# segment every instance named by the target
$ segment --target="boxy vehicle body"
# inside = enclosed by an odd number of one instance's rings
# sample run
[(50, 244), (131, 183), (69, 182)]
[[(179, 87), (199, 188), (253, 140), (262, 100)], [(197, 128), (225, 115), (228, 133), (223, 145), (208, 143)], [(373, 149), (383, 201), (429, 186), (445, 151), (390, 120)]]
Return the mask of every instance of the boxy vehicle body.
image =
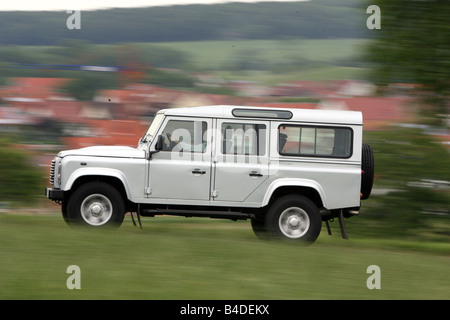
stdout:
[(358, 214), (362, 199), (369, 198), (373, 177), (373, 155), (369, 146), (362, 144), (363, 122), (361, 112), (322, 110), (289, 109), (232, 106), (207, 106), (160, 110), (136, 148), (113, 146), (90, 147), (60, 152), (52, 162), (50, 178), (51, 187), (45, 189), (47, 197), (61, 203), (63, 216), (69, 224), (97, 226), (120, 225), (126, 212), (136, 212), (138, 217), (166, 214), (236, 219), (250, 219), (254, 232), (258, 237), (313, 241), (318, 237), (323, 221), (338, 217), (341, 223), (342, 236), (347, 237), (343, 218)]

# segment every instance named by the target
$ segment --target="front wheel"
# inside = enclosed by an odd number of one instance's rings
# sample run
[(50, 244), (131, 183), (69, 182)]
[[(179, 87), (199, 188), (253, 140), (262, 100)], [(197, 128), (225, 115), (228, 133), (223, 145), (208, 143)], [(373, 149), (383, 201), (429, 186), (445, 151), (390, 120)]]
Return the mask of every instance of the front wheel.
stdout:
[(100, 182), (92, 182), (80, 186), (70, 197), (67, 204), (66, 214), (68, 218), (66, 221), (71, 225), (83, 225), (99, 227), (107, 226), (116, 227), (120, 226), (123, 221), (125, 212), (123, 199), (121, 194), (112, 186), (106, 183)]
[(269, 238), (270, 235), (269, 234), (267, 230), (265, 225), (265, 221), (262, 219), (257, 219), (255, 218), (251, 220), (251, 223), (252, 229), (257, 238), (261, 240), (265, 240)]
[(267, 212), (265, 223), (267, 231), (268, 230), (272, 237), (297, 241), (306, 242), (313, 242), (316, 240), (320, 233), (322, 225), (322, 220), (318, 208), (312, 201), (305, 197), (298, 195), (290, 195), (278, 198)]

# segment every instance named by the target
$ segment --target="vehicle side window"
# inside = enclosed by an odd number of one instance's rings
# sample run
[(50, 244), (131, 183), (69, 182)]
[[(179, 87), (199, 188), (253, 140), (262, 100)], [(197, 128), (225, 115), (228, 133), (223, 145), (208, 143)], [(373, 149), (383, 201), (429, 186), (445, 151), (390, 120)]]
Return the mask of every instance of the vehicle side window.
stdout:
[(166, 125), (162, 133), (164, 140), (163, 148), (162, 151), (172, 151), (195, 152), (205, 152), (207, 143), (206, 131), (207, 129), (207, 122), (201, 121), (169, 120)]
[(282, 155), (301, 156), (324, 157), (349, 158), (352, 153), (352, 131), (350, 128), (334, 127), (329, 127), (289, 125), (279, 125), (279, 153)]
[(263, 124), (234, 123), (223, 123), (221, 128), (222, 136), (222, 145), (221, 150), (222, 154), (245, 155), (265, 155), (266, 151), (266, 126)]

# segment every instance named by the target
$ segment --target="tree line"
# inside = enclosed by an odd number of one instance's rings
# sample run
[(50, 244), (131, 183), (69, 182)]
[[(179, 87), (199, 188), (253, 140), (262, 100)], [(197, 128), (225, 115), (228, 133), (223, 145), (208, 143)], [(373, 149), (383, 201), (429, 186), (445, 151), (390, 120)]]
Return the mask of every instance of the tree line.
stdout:
[(63, 39), (80, 39), (95, 43), (188, 41), (235, 39), (282, 39), (292, 37), (299, 38), (358, 38), (366, 35), (365, 21), (366, 17), (365, 8), (356, 0), (313, 0), (315, 1), (287, 3), (274, 2), (246, 4), (242, 3), (235, 3), (208, 5), (186, 5), (124, 9), (116, 9), (92, 11), (82, 11), (80, 17), (80, 29), (69, 30), (66, 23), (71, 14), (64, 11), (54, 12), (30, 12), (24, 11), (0, 12), (0, 45), (57, 45)]

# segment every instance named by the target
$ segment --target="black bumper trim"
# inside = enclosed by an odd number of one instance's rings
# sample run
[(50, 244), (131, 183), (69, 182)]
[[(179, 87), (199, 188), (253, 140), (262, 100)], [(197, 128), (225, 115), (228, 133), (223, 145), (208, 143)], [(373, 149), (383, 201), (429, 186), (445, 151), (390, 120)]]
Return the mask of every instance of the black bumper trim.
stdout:
[(64, 191), (62, 190), (50, 188), (46, 188), (45, 190), (45, 194), (48, 199), (55, 200), (63, 200), (64, 198)]

